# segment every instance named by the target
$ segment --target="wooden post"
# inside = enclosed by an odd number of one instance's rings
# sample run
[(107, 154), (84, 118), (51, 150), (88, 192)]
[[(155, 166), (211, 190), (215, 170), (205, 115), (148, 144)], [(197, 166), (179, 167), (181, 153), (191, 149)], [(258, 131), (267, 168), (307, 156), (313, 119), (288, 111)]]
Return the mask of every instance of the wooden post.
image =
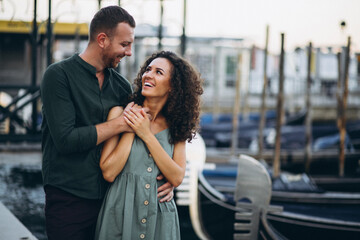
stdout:
[(342, 90), (342, 77), (341, 56), (341, 52), (338, 52), (337, 55), (337, 62), (338, 74), (337, 89), (336, 93), (337, 105), (337, 126), (339, 130), (340, 128), (340, 123), (341, 125), (340, 118), (341, 112), (340, 114), (341, 108)]
[[(31, 92), (34, 93), (36, 89), (37, 83), (37, 60), (38, 62), (37, 53), (38, 36), (37, 15), (37, 0), (35, 0), (34, 3), (34, 15), (33, 19), (32, 40), (32, 71), (31, 88)], [(37, 131), (37, 119), (38, 115), (37, 108), (37, 101), (35, 98), (32, 103), (32, 124), (31, 131), (34, 133), (38, 132)]]
[[(345, 147), (346, 125), (346, 110), (347, 106), (348, 88), (348, 75), (349, 69), (350, 51), (351, 39), (349, 36), (347, 46), (345, 49), (345, 62), (344, 69), (343, 73), (345, 74), (339, 76), (339, 81), (343, 80), (343, 84), (339, 83), (337, 84), (342, 88), (343, 92), (341, 99), (338, 95), (338, 98), (339, 108), (338, 117), (338, 126), (340, 135), (339, 154), (339, 176), (342, 177), (344, 176), (345, 160)], [(340, 95), (341, 91), (337, 90), (340, 92), (337, 94)]]
[(160, 23), (158, 29), (158, 50), (161, 50), (162, 48), (162, 42), (163, 34), (162, 30), (163, 26), (163, 17), (164, 13), (163, 0), (160, 0)]
[(218, 121), (219, 116), (220, 112), (219, 96), (220, 94), (220, 83), (219, 83), (221, 75), (220, 77), (220, 75), (222, 64), (221, 65), (222, 59), (221, 47), (219, 46), (217, 46), (215, 52), (216, 50), (216, 55), (214, 67), (215, 69), (215, 78), (213, 82), (213, 104), (212, 106), (213, 120), (216, 124)]
[(264, 52), (264, 58), (263, 79), (263, 85), (261, 103), (260, 118), (258, 134), (258, 158), (259, 160), (263, 158), (263, 130), (265, 126), (266, 103), (265, 101), (266, 97), (266, 92), (268, 84), (267, 73), (267, 66), (268, 46), (269, 31), (269, 27), (267, 24), (266, 29), (265, 47)]
[(240, 111), (242, 115), (242, 120), (244, 121), (248, 121), (249, 119), (250, 108), (249, 103), (249, 92), (250, 78), (251, 74), (250, 73), (251, 69), (252, 61), (256, 61), (256, 56), (255, 58), (256, 52), (256, 47), (254, 44), (251, 48), (251, 52), (249, 60), (249, 73), (247, 76), (247, 83), (242, 85), (243, 89), (243, 93), (241, 101), (241, 109)]
[(337, 91), (336, 90), (337, 108), (337, 120), (336, 118), (337, 126), (339, 131), (340, 139), (338, 151), (339, 165), (339, 171), (338, 173), (340, 177), (341, 175), (341, 169), (340, 165), (342, 152), (341, 149), (341, 128), (342, 124), (341, 120), (342, 112), (342, 97), (343, 93), (342, 89), (343, 89), (342, 83), (342, 79), (343, 73), (342, 71), (343, 69), (341, 65), (342, 65), (342, 59), (341, 61), (342, 56), (341, 52), (338, 52), (337, 54), (338, 72)]
[(184, 56), (185, 56), (186, 50), (186, 21), (187, 17), (186, 19), (187, 7), (187, 1), (185, 0), (183, 0), (183, 26), (181, 38), (181, 55)]
[(232, 123), (233, 127), (232, 133), (231, 150), (231, 156), (235, 156), (236, 148), (237, 150), (238, 138), (238, 129), (239, 123), (238, 119), (240, 107), (240, 95), (241, 77), (242, 57), (241, 53), (238, 55), (237, 74), (235, 91), (235, 98), (233, 108), (233, 119)]
[(47, 65), (48, 67), (51, 63), (52, 65), (52, 43), (53, 37), (52, 30), (51, 13), (52, 11), (51, 6), (52, 0), (49, 0), (48, 3), (48, 14), (47, 31)]
[(306, 102), (306, 110), (307, 108), (306, 115), (305, 123), (306, 125), (306, 136), (305, 134), (306, 139), (305, 160), (305, 173), (309, 173), (310, 169), (311, 157), (312, 153), (311, 149), (312, 143), (312, 116), (311, 95), (311, 67), (312, 61), (311, 63), (312, 57), (312, 43), (310, 42), (308, 47), (307, 78)]
[(275, 178), (279, 176), (280, 172), (280, 163), (281, 141), (281, 128), (283, 116), (283, 104), (284, 96), (283, 92), (284, 78), (284, 33), (281, 33), (281, 52), (280, 56), (279, 77), (279, 86), (277, 102), (277, 111), (276, 130), (275, 149), (274, 154), (273, 169), (273, 173)]
[[(118, 73), (122, 74), (121, 73), (121, 64), (119, 63), (116, 69)], [(118, 6), (121, 7), (121, 0), (118, 0)], [(135, 47), (135, 42), (134, 44), (134, 49)]]

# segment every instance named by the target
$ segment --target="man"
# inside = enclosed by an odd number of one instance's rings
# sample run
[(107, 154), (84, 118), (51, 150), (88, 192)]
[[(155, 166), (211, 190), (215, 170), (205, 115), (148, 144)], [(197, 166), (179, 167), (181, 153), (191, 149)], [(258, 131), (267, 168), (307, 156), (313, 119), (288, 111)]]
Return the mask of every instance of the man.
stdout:
[[(123, 115), (105, 123), (109, 111), (113, 106), (120, 105), (125, 106), (129, 95), (132, 91), (131, 86), (127, 80), (117, 73), (114, 69), (125, 56), (131, 56), (134, 37), (135, 22), (132, 16), (125, 10), (117, 6), (111, 6), (99, 10), (91, 21), (89, 35), (89, 43), (84, 52), (50, 66), (45, 72), (41, 86), (41, 94), (43, 106), (42, 140), (43, 162), (42, 170), (46, 200), (45, 211), (47, 232), (49, 240), (56, 239), (82, 239), (86, 240), (93, 239), (97, 216), (106, 190), (107, 184), (103, 178), (99, 165), (101, 149), (101, 143), (113, 136), (132, 129), (124, 121)], [(166, 196), (160, 201), (165, 201), (172, 198), (172, 186), (168, 183), (159, 187), (159, 196)], [(137, 107), (130, 103), (126, 108)]]

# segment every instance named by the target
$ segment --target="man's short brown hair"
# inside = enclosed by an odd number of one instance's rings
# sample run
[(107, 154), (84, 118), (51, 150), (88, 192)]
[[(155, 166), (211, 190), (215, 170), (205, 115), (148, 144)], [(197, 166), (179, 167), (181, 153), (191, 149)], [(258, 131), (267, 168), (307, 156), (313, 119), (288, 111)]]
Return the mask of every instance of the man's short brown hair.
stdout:
[(96, 40), (96, 36), (101, 32), (105, 33), (110, 37), (112, 37), (114, 31), (118, 24), (123, 22), (128, 23), (131, 27), (135, 28), (136, 24), (134, 18), (124, 9), (118, 6), (109, 6), (101, 9), (95, 14), (90, 24), (90, 29), (89, 34), (90, 42)]

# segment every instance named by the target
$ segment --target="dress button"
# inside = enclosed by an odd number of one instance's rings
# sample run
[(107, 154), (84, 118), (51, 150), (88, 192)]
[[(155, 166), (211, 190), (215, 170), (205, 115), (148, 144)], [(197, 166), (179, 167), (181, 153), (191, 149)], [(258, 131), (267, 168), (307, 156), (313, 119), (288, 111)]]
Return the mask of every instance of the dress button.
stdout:
[(149, 203), (148, 199), (147, 201), (146, 199), (144, 202), (144, 205), (148, 205)]
[(140, 238), (143, 239), (145, 238), (145, 234), (140, 234)]
[(151, 188), (150, 187), (150, 184), (146, 184), (145, 187), (147, 189)]
[(143, 223), (146, 223), (147, 220), (144, 218), (140, 221)]
[(148, 172), (152, 172), (152, 168), (150, 167), (148, 167), (147, 170)]

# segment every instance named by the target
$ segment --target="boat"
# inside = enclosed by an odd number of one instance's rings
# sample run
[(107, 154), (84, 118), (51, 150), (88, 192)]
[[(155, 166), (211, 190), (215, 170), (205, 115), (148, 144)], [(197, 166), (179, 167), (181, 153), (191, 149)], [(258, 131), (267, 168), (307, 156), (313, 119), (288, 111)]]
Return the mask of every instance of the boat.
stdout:
[[(219, 116), (218, 123), (212, 120), (202, 121), (201, 128), (201, 133), (207, 147), (222, 148), (230, 148), (233, 136), (232, 119), (231, 115), (223, 115)], [(281, 128), (281, 149), (288, 151), (295, 151), (298, 149), (304, 149), (306, 144), (306, 127), (304, 124), (306, 114), (306, 110), (302, 110), (296, 113), (287, 115), (284, 125)], [(325, 149), (338, 149), (340, 140), (339, 131), (336, 122), (332, 121), (323, 122), (319, 121), (314, 121), (311, 128), (312, 144), (313, 151), (321, 151)], [(244, 149), (249, 149), (256, 152), (258, 147), (257, 140), (258, 142), (259, 119), (254, 112), (249, 119), (245, 119), (239, 115), (239, 124), (237, 132), (237, 148)], [(351, 151), (360, 150), (360, 121), (359, 120), (349, 121), (346, 125), (347, 134), (345, 139), (346, 143), (346, 150)], [(276, 132), (275, 129), (275, 119), (271, 113), (266, 118), (265, 127), (263, 131), (263, 141), (265, 149), (274, 149)], [(206, 114), (205, 118), (210, 118)]]
[[(277, 206), (282, 207), (284, 211), (278, 211), (268, 212), (267, 217), (269, 224), (284, 237), (288, 239), (360, 239), (360, 193), (335, 192), (327, 191), (317, 187), (306, 174), (298, 174), (282, 173), (279, 178), (272, 182), (271, 204)], [(216, 166), (208, 167), (199, 172), (199, 193), (203, 202), (198, 203), (201, 205), (205, 204), (209, 205), (209, 199), (207, 197), (212, 196), (211, 206), (215, 203), (214, 198), (227, 204), (235, 205), (234, 199), (234, 195), (237, 190), (237, 171), (239, 171), (237, 164), (221, 166)], [(249, 157), (240, 156), (239, 161), (243, 161)], [(205, 223), (209, 220), (204, 220)]]
[[(201, 133), (207, 147), (215, 147), (219, 148), (228, 147), (231, 145), (232, 131), (233, 131), (232, 122), (232, 114), (220, 114), (217, 119), (217, 121), (214, 120), (212, 115), (207, 114), (203, 114), (200, 123)], [(241, 115), (238, 116), (239, 126), (237, 130), (238, 132), (238, 148), (248, 148), (250, 143), (257, 135), (258, 130), (259, 126), (260, 117), (259, 113), (250, 113), (248, 117), (246, 118)], [(293, 114), (286, 114), (286, 122), (285, 124), (290, 126), (304, 123), (304, 118), (306, 111), (302, 110), (297, 113)], [(273, 111), (267, 111), (265, 118), (265, 127), (270, 128), (275, 126), (276, 117), (276, 113)], [(267, 132), (267, 129), (263, 130)]]
[[(313, 151), (320, 151), (326, 149), (338, 149), (340, 140), (339, 132), (335, 123), (313, 123), (311, 134), (312, 136), (312, 147)], [(289, 151), (293, 151), (299, 149), (304, 149), (306, 145), (306, 137), (305, 135), (306, 129), (305, 125), (293, 125), (289, 123), (281, 127), (281, 149)], [(208, 147), (227, 148), (231, 146), (232, 135), (231, 130), (224, 127), (224, 124), (218, 126), (206, 127), (202, 130), (202, 133), (207, 135), (207, 141), (212, 144), (207, 144)], [(243, 149), (251, 148), (253, 151), (257, 151), (258, 131), (258, 124), (253, 122), (245, 122), (240, 124), (237, 135), (238, 139), (238, 148)], [(347, 129), (347, 133), (345, 139), (345, 146), (348, 151), (360, 150), (360, 122), (356, 121), (348, 124)], [(276, 132), (274, 125), (267, 125), (263, 134), (264, 138), (263, 140), (265, 149), (274, 149)]]
[[(282, 173), (274, 182), (266, 165), (249, 156), (241, 155), (228, 164), (205, 164), (206, 153), (202, 159), (195, 164), (189, 166), (187, 179), (188, 193), (183, 195), (182, 202), (188, 196), (187, 203), (192, 226), (198, 238), (203, 239), (360, 239), (360, 193), (332, 192), (320, 188), (305, 174)], [(250, 196), (257, 186), (260, 190), (260, 199), (266, 200), (260, 204)], [(255, 172), (248, 169), (246, 165), (253, 165), (258, 169), (256, 174), (248, 174)], [(259, 179), (270, 179), (260, 184), (253, 186)], [(197, 153), (202, 152), (201, 149), (205, 149), (205, 144), (201, 147), (195, 147)], [(252, 216), (253, 212), (257, 212), (256, 217), (249, 221), (248, 216)], [(249, 236), (256, 231), (256, 238), (244, 238)], [(176, 196), (177, 204), (180, 199)]]
[[(184, 239), (243, 239), (243, 237), (258, 236), (262, 239), (285, 239), (274, 229), (269, 224), (265, 216), (268, 211), (281, 211), (281, 208), (277, 207), (269, 206), (270, 195), (271, 191), (270, 181), (268, 175), (264, 175), (264, 182), (266, 182), (269, 195), (261, 205), (243, 202), (239, 202), (235, 205), (231, 203), (225, 202), (223, 197), (219, 197), (221, 193), (212, 188), (205, 180), (201, 182), (202, 176), (200, 169), (203, 169), (206, 157), (205, 142), (199, 135), (191, 144), (187, 143), (186, 151), (187, 159), (187, 168), (185, 177), (183, 183), (175, 190), (175, 198), (178, 208), (181, 223), (188, 222), (185, 218), (189, 218), (191, 223), (191, 229), (187, 227), (187, 233), (190, 229), (197, 237), (187, 236)], [(260, 187), (263, 188), (263, 184), (259, 184)], [(264, 194), (261, 188), (261, 194)]]

